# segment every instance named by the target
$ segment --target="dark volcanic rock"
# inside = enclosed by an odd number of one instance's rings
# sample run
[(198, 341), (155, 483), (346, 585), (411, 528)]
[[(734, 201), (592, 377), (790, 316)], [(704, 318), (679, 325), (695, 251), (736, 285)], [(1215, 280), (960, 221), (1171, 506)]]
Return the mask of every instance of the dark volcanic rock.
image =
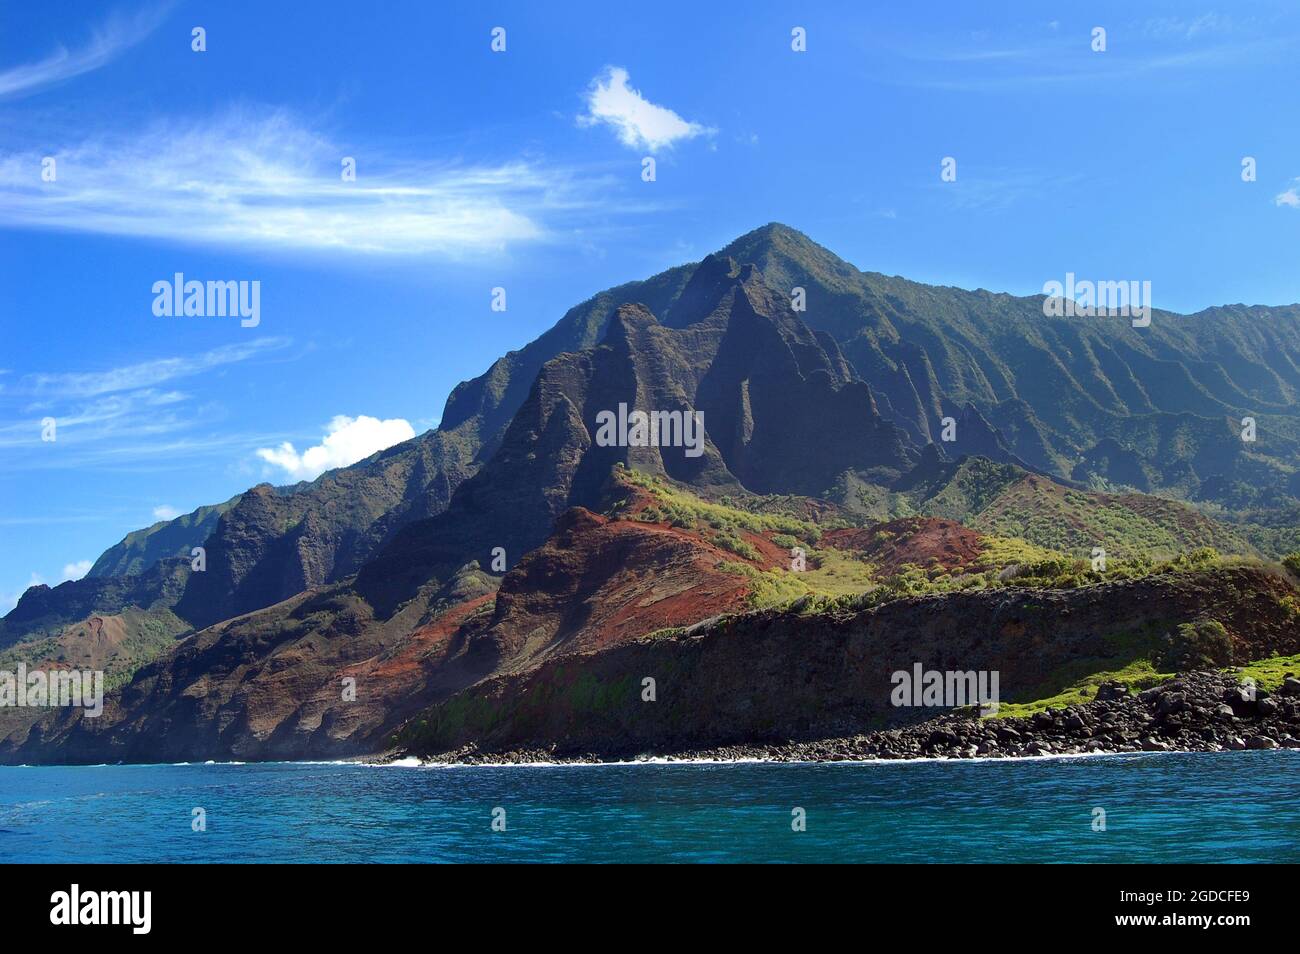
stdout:
[[(1014, 699), (1075, 660), (1108, 655), (1106, 634), (1138, 631), (1146, 627), (1175, 628), (1180, 621), (1210, 616), (1249, 636), (1248, 657), (1258, 658), (1300, 651), (1300, 633), (1280, 597), (1293, 592), (1285, 581), (1263, 570), (1233, 567), (1202, 574), (1172, 574), (1061, 591), (1007, 588), (896, 600), (858, 611), (802, 615), (776, 611), (751, 613), (681, 632), (552, 659), (529, 671), (494, 677), (427, 711), (409, 742), (421, 754), (453, 750), (472, 742), (485, 752), (552, 747), (617, 754), (706, 750), (736, 744), (850, 736), (876, 726), (923, 720), (935, 710), (893, 706), (891, 674), (920, 662), (930, 669), (999, 672), (1003, 700)], [(1129, 695), (1112, 686), (1101, 700), (1063, 712), (1048, 709), (1029, 718), (997, 722), (1023, 735), (1022, 748), (1033, 742), (1080, 746), (1095, 738), (1103, 748), (1194, 737), (1204, 725), (1218, 725), (1230, 684), (1218, 686), (1209, 698), (1177, 683)], [(958, 731), (945, 723), (905, 739), (916, 754), (980, 745), (983, 734), (929, 745), (931, 731)], [(639, 687), (646, 676), (657, 679), (658, 702), (643, 704)], [(1228, 700), (1235, 716), (1257, 717), (1256, 701)]]
[[(672, 754), (685, 759), (729, 759), (756, 758), (780, 761), (839, 761), (850, 759), (965, 758), (975, 756), (993, 758), (1109, 753), (1186, 751), (1203, 752), (1300, 748), (1300, 704), (1289, 701), (1226, 724), (1217, 714), (1218, 700), (1226, 692), (1236, 692), (1237, 678), (1215, 671), (1185, 673), (1147, 695), (1097, 701), (1052, 714), (1040, 713), (1030, 718), (982, 719), (952, 713), (915, 726), (839, 738), (762, 745), (746, 744), (684, 750)], [(433, 755), (436, 760), (469, 762), (562, 761), (599, 761), (613, 756), (600, 752), (571, 753), (556, 744), (494, 753), (471, 745)], [(1155, 711), (1170, 704), (1171, 697), (1177, 697), (1190, 714), (1176, 730), (1164, 725), (1153, 732), (1147, 728)], [(1087, 726), (1102, 721), (1114, 727), (1104, 735), (1090, 736)]]

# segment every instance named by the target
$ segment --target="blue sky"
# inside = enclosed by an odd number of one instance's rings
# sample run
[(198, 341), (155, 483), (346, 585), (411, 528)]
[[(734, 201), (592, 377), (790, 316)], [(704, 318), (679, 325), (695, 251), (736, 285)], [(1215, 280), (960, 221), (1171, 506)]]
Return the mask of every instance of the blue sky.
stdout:
[[(768, 220), (793, 225), (861, 267), (931, 282), (1031, 294), (1066, 273), (1152, 281), (1155, 306), (1185, 311), (1226, 302), (1280, 304), (1300, 301), (1300, 136), (1295, 93), (1300, 27), (1285, 3), (1042, 4), (698, 4), (319, 3), (306, 8), (263, 4), (4, 2), (0, 50), (0, 612), (31, 582), (71, 578), (128, 531), (267, 481), (286, 483), (436, 425), (449, 389), (543, 332), (570, 306), (603, 288), (698, 258)], [(153, 284), (180, 272), (190, 279), (260, 282), (260, 320), (155, 316)], [(940, 181), (942, 158), (957, 159), (957, 181)], [(491, 288), (506, 288), (507, 311), (491, 311)], [(807, 51), (791, 50), (792, 28), (805, 28)], [(645, 155), (657, 159), (655, 182), (640, 178)], [(341, 180), (342, 158), (356, 159), (356, 181)], [(1257, 181), (1242, 182), (1241, 162), (1255, 158)], [(57, 421), (56, 441), (40, 440), (45, 417)], [(491, 50), (493, 27), (505, 28), (505, 52)], [(206, 30), (206, 51), (192, 50), (194, 27)], [(1106, 51), (1091, 49), (1096, 26), (1106, 29)], [(54, 158), (55, 180), (42, 181), (44, 158)]]

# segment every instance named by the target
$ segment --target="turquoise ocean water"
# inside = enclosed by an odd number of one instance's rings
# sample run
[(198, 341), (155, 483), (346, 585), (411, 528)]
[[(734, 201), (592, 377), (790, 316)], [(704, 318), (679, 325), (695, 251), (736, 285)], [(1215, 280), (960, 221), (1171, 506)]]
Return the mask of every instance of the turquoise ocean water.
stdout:
[[(644, 764), (592, 766), (416, 767), (297, 763), (66, 767), (0, 767), (0, 858), (7, 862), (494, 862), (498, 861), (1191, 862), (1300, 861), (1300, 751), (1201, 754), (1156, 754), (1020, 761), (798, 764)], [(204, 809), (207, 831), (192, 831), (195, 807)], [(791, 830), (796, 807), (805, 810), (806, 831)], [(1096, 807), (1105, 810), (1106, 831), (1093, 831)], [(496, 808), (504, 809), (505, 831), (492, 831)]]

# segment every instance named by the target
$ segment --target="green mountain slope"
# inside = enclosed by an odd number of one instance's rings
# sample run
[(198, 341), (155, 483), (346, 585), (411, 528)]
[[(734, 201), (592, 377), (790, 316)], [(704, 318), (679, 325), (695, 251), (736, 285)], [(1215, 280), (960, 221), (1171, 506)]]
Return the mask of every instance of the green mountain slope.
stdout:
[[(1300, 489), (1300, 307), (1224, 306), (1185, 316), (1156, 310), (1148, 328), (1133, 328), (1126, 318), (1045, 318), (1041, 296), (1026, 297), (929, 285), (858, 270), (793, 229), (774, 223), (736, 239), (723, 253), (756, 264), (774, 288), (805, 288), (808, 325), (833, 335), (844, 354), (877, 395), (882, 411), (922, 441), (938, 438), (938, 421), (971, 404), (994, 425), (1020, 458), (1053, 474), (1240, 506), (1235, 497), (1248, 484), (1255, 505), (1285, 505)], [(1257, 419), (1257, 441), (1247, 444), (1240, 439), (1240, 420), (1247, 415)], [(958, 442), (951, 457), (967, 452)], [(1128, 456), (1112, 452), (1117, 443)]]
[(100, 555), (86, 575), (90, 577), (107, 577), (135, 575), (140, 574), (160, 560), (172, 557), (189, 556), (193, 547), (202, 545), (218, 524), (220, 517), (238, 503), (240, 494), (223, 503), (200, 507), (189, 513), (170, 520), (160, 521), (147, 528), (129, 533), (123, 540)]
[[(1300, 308), (1222, 307), (1186, 316), (1157, 311), (1149, 328), (1134, 328), (1124, 319), (1045, 318), (1041, 298), (937, 287), (859, 270), (789, 227), (773, 224), (753, 231), (705, 260), (603, 292), (572, 309), (546, 334), (452, 391), (439, 428), (288, 491), (261, 485), (227, 502), (134, 534), (102, 556), (90, 580), (30, 591), (0, 626), (0, 644), (130, 606), (173, 609), (189, 626), (202, 627), (269, 607), (318, 586), (344, 586), (358, 573), (359, 591), (382, 611), (444, 582), (500, 544), (511, 562), (546, 538), (557, 516), (573, 505), (597, 500), (616, 462), (685, 481), (702, 491), (825, 494), (874, 519), (919, 515), (951, 518), (988, 533), (1082, 556), (1101, 545), (1111, 555), (1157, 557), (1209, 545), (1225, 552), (1278, 554), (1295, 549), (1295, 517), (1300, 497)], [(705, 410), (706, 450), (699, 458), (593, 447), (594, 415), (622, 403)], [(205, 573), (157, 559), (200, 539), (208, 554)], [(1242, 442), (1239, 421), (1249, 415), (1257, 421), (1257, 441)], [(790, 304), (794, 287), (804, 289), (808, 310), (795, 313)], [(945, 417), (955, 426), (955, 441), (942, 440)]]

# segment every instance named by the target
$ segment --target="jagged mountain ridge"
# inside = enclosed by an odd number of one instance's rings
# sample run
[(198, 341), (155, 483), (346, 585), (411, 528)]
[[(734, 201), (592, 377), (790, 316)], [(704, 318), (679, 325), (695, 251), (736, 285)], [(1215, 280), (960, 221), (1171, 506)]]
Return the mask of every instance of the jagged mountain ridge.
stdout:
[[(958, 441), (946, 453), (1005, 454), (1063, 478), (1126, 485), (1244, 508), (1268, 506), (1277, 496), (1300, 493), (1296, 399), (1300, 383), (1298, 309), (1227, 306), (1184, 317), (1157, 311), (1148, 329), (1132, 329), (1123, 320), (1043, 318), (1040, 299), (930, 286), (858, 270), (789, 227), (771, 223), (740, 238), (713, 257), (601, 293), (569, 311), (551, 331), (451, 393), (440, 428), (282, 496), (262, 490), (240, 496), (206, 536), (211, 517), (167, 533), (172, 547), (207, 546), (210, 575), (195, 575), (179, 606), (197, 626), (272, 604), (307, 587), (344, 579), (399, 537), (402, 527), (444, 511), (455, 490), (495, 452), (543, 365), (561, 353), (586, 351), (603, 338), (619, 305), (643, 302), (666, 328), (687, 326), (715, 301), (725, 280), (716, 265), (731, 260), (753, 264), (775, 295), (785, 297), (796, 284), (805, 289), (809, 309), (800, 315), (832, 362), (844, 363), (866, 382), (879, 413), (905, 431), (918, 446), (936, 435), (942, 415), (957, 418)], [(141, 568), (153, 555), (136, 553), (122, 561), (120, 553), (97, 561), (98, 575)], [(1260, 417), (1260, 441), (1247, 450), (1232, 420), (1248, 409)]]
[(149, 527), (129, 533), (120, 543), (103, 552), (87, 573), (87, 577), (121, 577), (141, 574), (160, 561), (168, 558), (190, 556), (191, 547), (201, 544), (216, 528), (221, 516), (239, 502), (240, 494), (223, 503), (198, 507), (189, 513), (171, 519), (159, 521)]
[[(625, 305), (615, 310), (599, 347), (559, 356), (542, 366), (532, 390), (488, 464), (458, 489), (445, 513), (407, 525), (358, 575), (357, 590), (383, 612), (410, 598), (430, 577), (445, 576), (472, 558), (486, 564), (490, 550), (502, 547), (510, 564), (545, 540), (560, 513), (572, 506), (598, 507), (612, 467), (621, 464), (710, 491), (781, 491), (815, 495), (828, 490), (846, 469), (892, 481), (911, 468), (918, 458), (905, 434), (881, 418), (868, 386), (856, 378), (831, 341), (814, 335), (753, 267), (711, 257), (688, 288), (696, 320), (662, 324), (643, 306)], [(685, 447), (598, 446), (597, 417), (621, 407), (700, 413), (706, 437), (696, 456)]]
[[(553, 328), (522, 349), (503, 356), (482, 375), (456, 387), (447, 400), (440, 425), (436, 429), (306, 483), (285, 489), (262, 484), (247, 494), (129, 535), (95, 561), (92, 576), (128, 577), (147, 571), (152, 561), (205, 546), (214, 577), (201, 579), (184, 606), (196, 626), (267, 606), (296, 594), (301, 588), (335, 581), (350, 575), (405, 523), (441, 512), (455, 488), (493, 453), (509, 422), (523, 402), (541, 365), (559, 354), (591, 347), (604, 333), (612, 309), (629, 302), (643, 302), (660, 312), (676, 299), (695, 268), (688, 264), (602, 292), (568, 311)], [(113, 613), (117, 608), (107, 603), (93, 609)], [(123, 578), (118, 587), (137, 585)], [(22, 635), (11, 625), (12, 639)]]
[[(793, 229), (774, 223), (739, 238), (720, 253), (756, 264), (775, 288), (805, 287), (808, 311), (802, 317), (811, 327), (831, 333), (859, 374), (873, 386), (885, 414), (919, 438), (934, 438), (938, 419), (970, 404), (997, 427), (1015, 453), (1031, 464), (1061, 477), (1121, 479), (1127, 471), (1076, 467), (1107, 437), (1129, 442), (1154, 473), (1167, 475), (1149, 489), (1168, 489), (1195, 499), (1221, 499), (1223, 482), (1240, 483), (1267, 477), (1265, 489), (1286, 495), (1300, 453), (1300, 306), (1219, 306), (1186, 316), (1155, 309), (1149, 328), (1133, 328), (1127, 319), (1044, 317), (1041, 296), (1024, 297), (927, 285), (856, 269)], [(1248, 448), (1239, 438), (1241, 416), (1259, 420), (1259, 440)], [(1202, 433), (1185, 434), (1189, 416), (1196, 419)], [(1181, 462), (1182, 474), (1167, 472)]]

